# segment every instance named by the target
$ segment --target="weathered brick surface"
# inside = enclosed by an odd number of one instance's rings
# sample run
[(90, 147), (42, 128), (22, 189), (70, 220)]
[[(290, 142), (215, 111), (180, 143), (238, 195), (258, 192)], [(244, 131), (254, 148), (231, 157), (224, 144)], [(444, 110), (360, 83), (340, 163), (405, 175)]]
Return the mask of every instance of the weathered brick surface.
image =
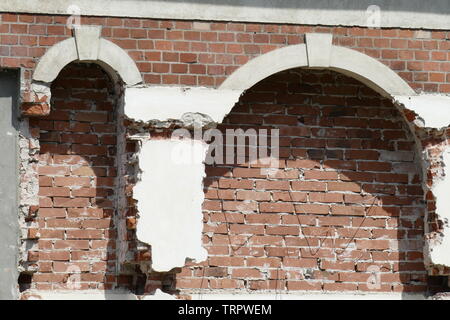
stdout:
[(82, 271), (80, 289), (111, 288), (115, 282), (115, 232), (114, 217), (116, 213), (116, 193), (115, 188), (116, 172), (116, 147), (115, 143), (117, 122), (115, 94), (112, 83), (106, 74), (100, 67), (90, 64), (71, 64), (64, 69), (52, 85), (52, 110), (49, 116), (30, 120), (30, 127), (40, 129), (39, 139), (41, 149), (38, 166), (38, 171), (40, 178), (39, 197), (40, 207), (37, 214), (36, 221), (39, 227), (36, 231), (38, 235), (37, 262), (39, 269), (33, 276), (32, 286), (39, 289), (69, 289), (68, 284), (69, 276)]
[[(272, 176), (262, 173), (259, 167), (228, 166), (207, 168), (204, 238), (210, 256), (204, 268), (195, 265), (183, 268), (174, 281), (174, 273), (148, 275), (149, 288), (181, 289), (183, 293), (197, 289), (374, 291), (366, 283), (371, 267), (378, 266), (382, 272), (380, 291), (425, 291), (426, 279), (422, 258), (424, 213), (428, 210), (430, 230), (439, 231), (443, 223), (434, 215), (435, 201), (430, 191), (426, 196), (426, 206), (422, 205), (423, 194), (413, 141), (399, 113), (391, 104), (355, 81), (331, 72), (298, 71), (272, 76), (248, 92), (228, 117), (224, 126), (248, 128), (280, 128), (282, 168)], [(40, 155), (37, 167), (32, 158), (21, 178), (24, 185), (30, 178), (30, 171), (35, 170), (39, 176), (39, 202), (30, 207), (28, 237), (30, 243), (39, 242), (27, 253), (28, 262), (38, 267), (33, 277), (32, 287), (40, 289), (67, 288), (68, 267), (82, 270), (82, 288), (111, 288), (115, 285), (131, 287), (131, 276), (117, 275), (114, 254), (117, 220), (128, 228), (118, 237), (135, 261), (150, 261), (150, 251), (135, 252), (137, 245), (135, 237), (136, 211), (132, 196), (133, 178), (125, 177), (126, 169), (117, 167), (117, 113), (110, 81), (99, 67), (74, 65), (65, 69), (52, 86), (52, 109), (49, 116), (30, 119), (30, 135), (40, 140)], [(191, 21), (174, 21), (150, 19), (83, 17), (82, 24), (103, 25), (102, 36), (123, 48), (136, 63), (146, 84), (218, 87), (232, 72), (253, 58), (280, 47), (302, 43), (306, 32), (332, 32), (335, 44), (361, 51), (388, 66), (418, 92), (450, 93), (450, 36), (448, 31), (429, 31), (429, 38), (421, 38), (417, 30), (216, 22), (195, 23)], [(0, 67), (22, 68), (26, 87), (39, 60), (51, 46), (73, 35), (66, 26), (67, 16), (0, 13)], [(441, 150), (449, 141), (449, 130), (443, 134), (429, 137), (421, 131), (419, 137), (431, 163), (425, 182), (431, 187), (433, 178), (441, 172)], [(24, 115), (34, 116), (48, 113), (48, 106), (25, 90), (22, 94)], [(128, 160), (137, 149), (130, 141), (121, 156)], [(128, 202), (119, 204), (115, 200), (119, 192), (125, 192)], [(123, 180), (118, 191), (117, 170), (122, 169)], [(39, 149), (30, 138), (28, 150), (32, 153)], [(377, 199), (377, 206), (369, 210), (373, 197)], [(406, 114), (410, 122), (415, 116)]]

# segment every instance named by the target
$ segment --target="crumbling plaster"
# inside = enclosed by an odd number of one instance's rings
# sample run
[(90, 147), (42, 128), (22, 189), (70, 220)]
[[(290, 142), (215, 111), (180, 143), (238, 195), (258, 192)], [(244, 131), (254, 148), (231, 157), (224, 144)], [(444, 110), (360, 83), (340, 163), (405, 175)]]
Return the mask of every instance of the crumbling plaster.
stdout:
[(433, 94), (419, 94), (421, 95), (399, 96), (394, 96), (394, 100), (404, 106), (408, 110), (412, 111), (417, 114), (418, 117), (415, 121), (415, 125), (420, 127), (440, 130), (449, 126), (450, 126), (450, 96)]
[(139, 164), (141, 171), (141, 177), (134, 189), (134, 196), (138, 201), (139, 222), (137, 226), (137, 236), (139, 240), (152, 245), (152, 269), (156, 271), (166, 271), (185, 265), (187, 257), (200, 262), (207, 258), (206, 250), (202, 246), (202, 205), (204, 198), (202, 185), (205, 174), (204, 160), (208, 146), (201, 141), (186, 139), (172, 139), (170, 140), (149, 140), (143, 141), (139, 155)]
[(448, 145), (443, 154), (443, 169), (444, 173), (439, 177), (435, 178), (432, 189), (434, 195), (436, 200), (436, 213), (444, 223), (442, 232), (440, 235), (429, 240), (429, 264), (437, 266), (443, 266), (450, 267), (450, 199), (449, 195), (450, 185), (450, 148)]

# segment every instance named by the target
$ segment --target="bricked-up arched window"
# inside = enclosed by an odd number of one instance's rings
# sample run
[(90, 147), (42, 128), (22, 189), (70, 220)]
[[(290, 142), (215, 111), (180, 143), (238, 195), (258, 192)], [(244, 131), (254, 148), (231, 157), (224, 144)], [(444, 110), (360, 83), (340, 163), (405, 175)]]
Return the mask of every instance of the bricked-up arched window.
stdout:
[(114, 88), (114, 83), (103, 69), (96, 64), (72, 63), (64, 68), (52, 83), (52, 110), (48, 116), (30, 119), (30, 129), (39, 132), (40, 151), (38, 167), (39, 179), (39, 209), (36, 219), (38, 227), (38, 243), (37, 252), (33, 252), (38, 268), (37, 272), (33, 274), (32, 288), (45, 290), (56, 289), (113, 289), (117, 282), (130, 283), (129, 279), (117, 278), (115, 250), (116, 244), (116, 226), (114, 222), (117, 211), (117, 125), (117, 93)]
[(427, 278), (422, 256), (425, 209), (421, 184), (421, 171), (415, 151), (414, 140), (402, 116), (392, 103), (356, 80), (332, 71), (293, 69), (270, 76), (247, 91), (219, 127), (222, 131), (228, 128), (275, 128), (280, 130), (280, 169), (271, 175), (263, 174), (259, 167), (243, 164), (210, 165), (206, 167), (204, 214), (204, 244), (209, 253), (208, 260), (200, 266), (186, 266), (177, 277), (175, 288), (187, 292), (204, 292), (208, 289), (225, 289), (242, 291), (271, 290), (279, 292), (308, 291), (380, 291), (385, 292), (426, 291)]

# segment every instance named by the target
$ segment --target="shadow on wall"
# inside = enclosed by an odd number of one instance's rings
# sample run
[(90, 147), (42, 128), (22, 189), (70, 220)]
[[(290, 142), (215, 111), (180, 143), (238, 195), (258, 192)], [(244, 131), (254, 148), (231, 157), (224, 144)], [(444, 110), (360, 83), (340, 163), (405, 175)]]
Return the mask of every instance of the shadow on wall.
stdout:
[(133, 280), (132, 276), (117, 276), (116, 267), (116, 233), (115, 218), (117, 214), (117, 158), (117, 107), (118, 101), (113, 82), (102, 68), (94, 64), (72, 63), (64, 68), (52, 84), (52, 110), (49, 116), (38, 119), (30, 119), (31, 130), (40, 130), (39, 192), (40, 206), (37, 219), (40, 229), (38, 264), (40, 269), (33, 275), (31, 287), (42, 290), (61, 290), (112, 289), (116, 287), (131, 288)]
[(261, 171), (261, 166), (237, 163), (207, 166), (205, 182), (204, 223), (204, 245), (209, 253), (208, 261), (198, 264), (187, 264), (177, 276), (175, 287), (181, 293), (207, 293), (219, 289), (227, 289), (235, 292), (248, 293), (267, 290), (277, 293), (303, 291), (386, 292), (425, 293), (440, 285), (440, 279), (429, 279), (424, 268), (423, 253), (424, 216), (426, 208), (423, 201), (420, 164), (415, 153), (414, 140), (401, 115), (389, 100), (385, 99), (358, 81), (335, 72), (301, 69), (293, 69), (269, 77), (248, 90), (219, 127), (223, 132), (227, 129), (280, 129), (280, 168), (273, 172)]

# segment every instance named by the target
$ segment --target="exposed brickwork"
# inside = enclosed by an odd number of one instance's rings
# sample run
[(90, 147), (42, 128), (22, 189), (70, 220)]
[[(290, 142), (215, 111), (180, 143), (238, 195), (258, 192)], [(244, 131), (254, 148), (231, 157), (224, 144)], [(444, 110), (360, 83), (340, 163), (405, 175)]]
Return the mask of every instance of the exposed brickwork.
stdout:
[[(298, 69), (272, 76), (245, 93), (240, 102), (227, 117), (222, 128), (280, 128), (281, 170), (268, 176), (256, 165), (215, 165), (207, 168), (205, 212), (204, 241), (210, 255), (204, 266), (186, 267), (177, 277), (176, 288), (188, 291), (192, 289), (225, 289), (294, 291), (299, 290), (348, 291), (425, 291), (427, 279), (422, 258), (423, 219), (425, 211), (419, 166), (416, 162), (414, 142), (401, 115), (392, 104), (356, 81), (337, 73)], [(371, 289), (366, 282), (371, 275), (371, 268), (379, 267), (381, 272), (381, 287)]]
[(81, 289), (95, 288), (104, 289), (112, 288), (116, 282), (115, 271), (115, 232), (114, 217), (116, 213), (116, 195), (115, 188), (117, 171), (116, 160), (116, 143), (117, 119), (114, 87), (109, 78), (99, 66), (87, 64), (72, 64), (64, 69), (52, 85), (52, 111), (48, 117), (30, 120), (30, 127), (39, 129), (40, 153), (38, 168), (39, 178), (39, 208), (36, 219), (37, 227), (29, 230), (38, 240), (38, 250), (29, 252), (30, 259), (38, 264), (38, 271), (33, 276), (33, 287), (40, 289), (70, 289), (70, 275), (75, 276), (80, 270)]
[[(426, 206), (421, 202), (423, 194), (413, 141), (400, 114), (390, 103), (355, 81), (331, 72), (297, 71), (271, 77), (245, 94), (226, 121), (226, 126), (281, 128), (283, 169), (274, 176), (261, 175), (259, 168), (237, 166), (209, 167), (206, 187), (204, 242), (210, 257), (203, 267), (195, 265), (168, 273), (153, 273), (148, 276), (147, 291), (160, 287), (185, 293), (198, 289), (279, 290), (377, 291), (367, 287), (368, 266), (382, 266), (381, 291), (425, 291), (427, 282), (422, 258), (424, 214), (428, 208), (430, 229), (439, 232), (441, 221), (434, 216), (435, 202), (431, 192), (426, 195)], [(39, 164), (35, 165), (33, 155), (39, 148), (31, 137), (22, 137), (20, 150), (31, 155), (29, 162), (21, 171), (21, 184), (31, 189), (34, 171), (39, 172), (39, 206), (25, 198), (31, 191), (22, 192), (22, 209), (28, 229), (27, 271), (37, 268), (32, 281), (32, 289), (67, 289), (69, 267), (78, 266), (82, 272), (80, 289), (93, 288), (136, 287), (140, 274), (132, 271), (134, 263), (151, 260), (151, 252), (139, 247), (134, 232), (137, 214), (131, 194), (136, 179), (132, 163), (117, 169), (117, 163), (132, 161), (136, 145), (120, 136), (116, 147), (117, 120), (122, 121), (116, 107), (117, 97), (106, 74), (97, 66), (73, 65), (64, 70), (52, 87), (52, 110), (49, 116), (30, 120), (30, 135), (41, 142)], [(135, 61), (146, 84), (179, 85), (217, 87), (237, 68), (257, 56), (283, 46), (302, 43), (306, 32), (332, 33), (335, 44), (361, 51), (388, 66), (417, 91), (450, 93), (450, 33), (443, 31), (418, 32), (414, 30), (215, 22), (195, 22), (145, 19), (83, 17), (82, 24), (103, 25), (102, 36), (123, 48)], [(39, 116), (49, 112), (47, 104), (26, 89), (39, 58), (53, 45), (73, 35), (66, 26), (67, 16), (0, 14), (0, 66), (23, 69), (23, 108), (25, 116)], [(441, 168), (440, 157), (443, 146), (449, 143), (448, 133), (419, 134), (423, 146), (432, 162), (425, 181), (429, 187)], [(126, 275), (118, 276), (117, 261), (126, 262), (131, 266)], [(117, 259), (115, 248), (120, 245), (123, 256)], [(368, 209), (374, 196), (377, 200), (375, 209)], [(383, 159), (389, 151), (395, 160)], [(449, 270), (432, 272), (450, 274)], [(122, 180), (116, 179), (118, 169)]]

